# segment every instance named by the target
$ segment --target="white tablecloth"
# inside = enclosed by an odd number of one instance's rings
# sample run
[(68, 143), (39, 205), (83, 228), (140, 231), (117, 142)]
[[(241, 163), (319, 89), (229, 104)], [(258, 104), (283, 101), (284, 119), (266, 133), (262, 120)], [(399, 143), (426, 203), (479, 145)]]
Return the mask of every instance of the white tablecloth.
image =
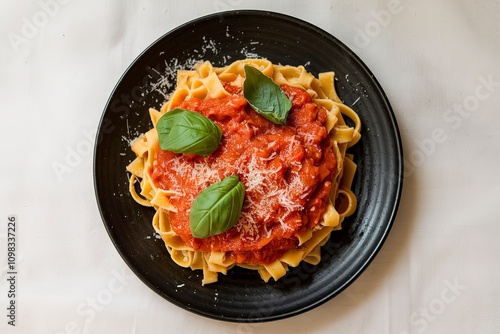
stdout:
[[(257, 1), (225, 0), (195, 1), (101, 1), (35, 0), (31, 1), (3, 1), (0, 6), (1, 186), (0, 195), (0, 333), (409, 333), (500, 333), (500, 178), (498, 170), (500, 163), (500, 64), (500, 4), (496, 1), (413, 1), (409, 0), (357, 1)], [(121, 74), (140, 52), (164, 33), (189, 20), (221, 10), (252, 8), (275, 11), (301, 18), (333, 34), (358, 54), (378, 78), (394, 109), (404, 143), (406, 174), (399, 212), (391, 232), (379, 255), (355, 282), (334, 299), (304, 314), (275, 322), (242, 325), (206, 319), (168, 303), (136, 278), (113, 246), (102, 223), (95, 200), (92, 177), (92, 152), (95, 130), (108, 97)], [(8, 217), (16, 216), (16, 296), (12, 298), (8, 260)], [(10, 301), (15, 300), (15, 327), (9, 324)], [(54, 167), (59, 163), (68, 167), (62, 171)]]

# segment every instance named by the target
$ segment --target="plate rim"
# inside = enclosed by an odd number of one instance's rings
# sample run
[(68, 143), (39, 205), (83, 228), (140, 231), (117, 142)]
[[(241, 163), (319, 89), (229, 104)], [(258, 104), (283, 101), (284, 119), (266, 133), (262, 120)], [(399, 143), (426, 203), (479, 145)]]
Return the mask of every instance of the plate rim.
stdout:
[[(369, 67), (363, 62), (361, 58), (339, 39), (327, 31), (305, 20), (283, 13), (266, 10), (246, 9), (242, 10), (231, 10), (208, 14), (190, 20), (168, 31), (157, 38), (135, 57), (119, 78), (111, 91), (101, 115), (97, 128), (93, 153), (93, 174), (94, 193), (101, 219), (109, 237), (122, 259), (136, 276), (148, 287), (167, 301), (183, 309), (198, 315), (217, 320), (248, 323), (272, 321), (288, 318), (311, 310), (325, 303), (342, 292), (356, 280), (368, 267), (380, 251), (388, 237), (396, 218), (403, 190), (404, 168), (404, 160), (402, 140), (394, 111), (385, 92)], [(396, 181), (397, 185), (394, 195), (394, 201), (390, 207), (389, 218), (381, 237), (377, 241), (374, 248), (358, 270), (336, 290), (311, 304), (302, 308), (282, 314), (252, 318), (230, 318), (203, 311), (181, 303), (164, 292), (150, 282), (144, 274), (134, 267), (129, 258), (113, 236), (113, 232), (105, 218), (101, 201), (99, 197), (97, 166), (98, 162), (96, 158), (99, 145), (99, 137), (107, 111), (110, 107), (113, 97), (124, 79), (131, 70), (150, 49), (170, 35), (187, 27), (209, 21), (217, 17), (229, 16), (237, 15), (248, 16), (256, 15), (260, 17), (268, 16), (296, 23), (303, 27), (327, 37), (333, 40), (345, 50), (370, 76), (379, 94), (387, 108), (384, 112), (388, 114), (390, 120), (392, 133), (396, 138), (395, 147), (398, 168)]]

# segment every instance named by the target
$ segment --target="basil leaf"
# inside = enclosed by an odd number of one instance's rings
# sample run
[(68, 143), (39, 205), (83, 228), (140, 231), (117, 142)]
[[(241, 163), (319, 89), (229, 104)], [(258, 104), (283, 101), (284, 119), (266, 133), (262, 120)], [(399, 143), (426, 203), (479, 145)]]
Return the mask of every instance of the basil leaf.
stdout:
[(179, 108), (176, 108), (164, 114), (157, 122), (156, 127), (158, 134), (160, 149), (171, 151), (175, 153), (194, 154), (205, 156), (209, 155), (217, 149), (222, 137), (222, 131), (213, 121), (199, 113)]
[(243, 95), (248, 102), (257, 113), (276, 124), (285, 125), (288, 114), (292, 106), (291, 102), (280, 87), (270, 78), (257, 69), (251, 66), (245, 66), (245, 80), (243, 86)]
[(204, 238), (222, 233), (228, 230), (235, 225), (239, 218), (243, 204), (245, 193), (245, 187), (236, 174), (225, 178), (223, 180), (211, 185), (201, 192), (195, 199), (191, 208), (189, 219), (190, 223), (191, 233), (196, 238)]

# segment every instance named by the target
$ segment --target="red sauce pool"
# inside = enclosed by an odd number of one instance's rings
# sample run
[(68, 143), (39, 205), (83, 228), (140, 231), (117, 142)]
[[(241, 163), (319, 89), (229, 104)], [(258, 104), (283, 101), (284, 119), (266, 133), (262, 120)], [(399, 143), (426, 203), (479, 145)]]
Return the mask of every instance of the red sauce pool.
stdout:
[[(236, 263), (249, 263), (268, 264), (279, 258), (288, 250), (298, 246), (297, 236), (318, 224), (325, 210), (331, 186), (331, 180), (336, 170), (337, 162), (325, 126), (327, 116), (325, 109), (316, 105), (305, 90), (285, 85), (280, 86), (293, 103), (285, 126), (276, 125), (256, 113), (248, 104), (237, 87), (225, 86), (233, 95), (224, 98), (202, 100), (194, 98), (183, 102), (179, 107), (201, 113), (215, 122), (223, 131), (222, 143), (216, 151), (207, 157), (177, 154), (159, 150), (152, 172), (153, 182), (161, 188), (175, 191), (177, 195), (171, 197), (170, 201), (179, 211), (168, 213), (172, 229), (193, 249), (203, 251), (225, 251)], [(202, 239), (194, 238), (190, 233), (189, 212), (194, 198), (208, 186), (236, 173), (245, 186), (245, 199), (240, 218), (236, 225), (224, 233)]]

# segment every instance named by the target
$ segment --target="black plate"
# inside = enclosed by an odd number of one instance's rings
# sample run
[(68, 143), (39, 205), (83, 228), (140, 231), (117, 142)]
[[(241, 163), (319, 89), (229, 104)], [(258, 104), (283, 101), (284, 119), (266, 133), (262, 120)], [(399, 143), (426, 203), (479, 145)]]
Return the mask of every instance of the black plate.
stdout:
[[(402, 187), (403, 164), (402, 149), (395, 117), (384, 92), (371, 72), (355, 54), (330, 34), (306, 22), (281, 14), (258, 11), (231, 11), (203, 17), (185, 24), (161, 37), (143, 52), (126, 71), (116, 86), (104, 110), (96, 140), (94, 167), (95, 190), (103, 221), (111, 239), (124, 260), (138, 277), (153, 290), (172, 303), (200, 315), (221, 320), (252, 322), (274, 320), (295, 315), (318, 306), (339, 293), (357, 278), (374, 257), (382, 245), (395, 218)], [(343, 223), (344, 230), (333, 233), (331, 239), (323, 248), (321, 263), (316, 266), (304, 264), (290, 270), (286, 276), (277, 282), (263, 283), (257, 273), (235, 267), (227, 276), (220, 275), (219, 283), (201, 286), (201, 272), (182, 268), (172, 262), (162, 240), (155, 237), (151, 222), (154, 210), (137, 205), (129, 195), (126, 166), (134, 157), (129, 147), (129, 141), (150, 128), (148, 107), (160, 107), (165, 98), (158, 89), (173, 90), (174, 69), (191, 64), (195, 60), (209, 60), (219, 67), (235, 60), (255, 56), (264, 57), (275, 63), (291, 65), (303, 65), (314, 74), (332, 70), (336, 71), (336, 89), (346, 105), (352, 105), (359, 114), (363, 123), (362, 140), (353, 148), (358, 168), (353, 187), (359, 201), (357, 212)], [(162, 76), (170, 70), (169, 83), (161, 82)]]

